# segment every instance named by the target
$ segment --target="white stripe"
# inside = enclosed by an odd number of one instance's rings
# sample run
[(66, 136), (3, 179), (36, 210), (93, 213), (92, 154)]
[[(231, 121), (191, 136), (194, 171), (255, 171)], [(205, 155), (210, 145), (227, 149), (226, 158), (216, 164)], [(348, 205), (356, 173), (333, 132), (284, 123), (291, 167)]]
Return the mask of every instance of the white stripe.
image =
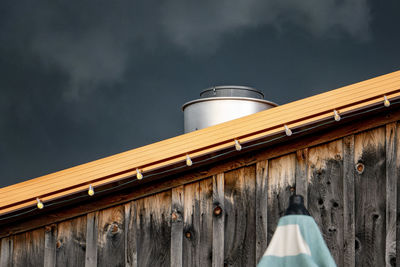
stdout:
[(303, 238), (299, 226), (296, 224), (292, 224), (290, 225), (278, 226), (277, 230), (276, 230), (270, 243), (264, 255), (265, 256), (276, 256), (280, 257), (289, 256), (294, 256), (300, 254), (306, 254), (311, 256), (310, 248)]

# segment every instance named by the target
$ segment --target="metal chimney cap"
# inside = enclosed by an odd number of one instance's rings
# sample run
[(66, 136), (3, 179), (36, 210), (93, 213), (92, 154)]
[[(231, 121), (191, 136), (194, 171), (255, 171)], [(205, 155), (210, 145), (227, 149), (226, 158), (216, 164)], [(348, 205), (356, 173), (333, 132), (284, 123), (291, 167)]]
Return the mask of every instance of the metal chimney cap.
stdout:
[(217, 97), (245, 97), (259, 99), (264, 99), (264, 94), (260, 91), (254, 88), (246, 86), (228, 85), (225, 85), (221, 86), (216, 86), (208, 88), (204, 90), (200, 93), (200, 97), (202, 98)]

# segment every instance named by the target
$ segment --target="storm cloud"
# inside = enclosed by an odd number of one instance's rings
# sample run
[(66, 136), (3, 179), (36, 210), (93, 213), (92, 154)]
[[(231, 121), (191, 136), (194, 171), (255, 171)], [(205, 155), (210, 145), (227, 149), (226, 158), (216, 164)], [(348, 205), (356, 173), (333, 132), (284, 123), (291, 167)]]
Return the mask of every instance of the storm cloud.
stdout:
[(400, 8), (398, 1), (376, 2), (361, 0), (305, 0), (255, 0), (185, 1), (181, 0), (115, 1), (6, 1), (0, 3), (0, 176), (2, 185), (13, 183), (174, 136), (182, 133), (182, 103), (197, 98), (200, 90), (213, 85), (232, 84), (253, 86), (264, 91), (268, 99), (281, 104), (394, 70), (399, 66), (400, 56), (397, 52), (400, 43), (399, 36), (393, 34)]
[[(49, 68), (57, 67), (67, 75), (68, 79), (64, 86), (63, 96), (67, 100), (78, 100), (83, 97), (87, 97), (95, 90), (122, 80), (128, 63), (128, 59), (135, 58), (135, 51), (143, 49), (157, 49), (165, 42), (170, 42), (195, 57), (205, 53), (216, 53), (221, 41), (226, 35), (235, 34), (254, 28), (268, 25), (285, 35), (285, 27), (289, 24), (295, 25), (315, 36), (322, 38), (340, 38), (343, 34), (358, 40), (367, 40), (369, 36), (370, 9), (366, 0), (329, 0), (325, 1), (313, 0), (302, 1), (290, 0), (283, 1), (275, 0), (225, 0), (215, 1), (207, 0), (202, 2), (181, 0), (153, 1), (138, 2), (134, 1), (106, 1), (80, 1), (78, 5), (67, 1), (20, 2), (14, 9), (14, 14), (8, 18), (13, 20), (17, 15), (27, 19), (19, 23), (16, 34), (23, 34), (29, 50), (34, 54)], [(11, 20), (4, 22), (15, 30)]]

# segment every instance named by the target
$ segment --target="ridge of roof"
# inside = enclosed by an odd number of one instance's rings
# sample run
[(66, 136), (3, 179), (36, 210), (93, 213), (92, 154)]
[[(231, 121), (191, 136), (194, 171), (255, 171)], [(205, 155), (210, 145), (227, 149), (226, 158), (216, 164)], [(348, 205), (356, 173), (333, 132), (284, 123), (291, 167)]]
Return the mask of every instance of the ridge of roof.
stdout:
[(257, 113), (203, 129), (174, 137), (134, 149), (29, 180), (16, 184), (0, 188), (0, 215), (14, 211), (18, 209), (36, 204), (36, 198), (40, 197), (43, 202), (54, 199), (76, 192), (86, 190), (89, 184), (96, 186), (131, 176), (136, 175), (136, 168), (140, 169), (143, 173), (185, 160), (188, 154), (193, 160), (198, 156), (217, 151), (234, 145), (234, 139), (244, 143), (259, 137), (283, 131), (283, 126), (296, 127), (328, 117), (333, 117), (333, 110), (343, 113), (381, 101), (385, 94), (389, 99), (400, 96), (400, 70), (391, 73), (292, 102)]

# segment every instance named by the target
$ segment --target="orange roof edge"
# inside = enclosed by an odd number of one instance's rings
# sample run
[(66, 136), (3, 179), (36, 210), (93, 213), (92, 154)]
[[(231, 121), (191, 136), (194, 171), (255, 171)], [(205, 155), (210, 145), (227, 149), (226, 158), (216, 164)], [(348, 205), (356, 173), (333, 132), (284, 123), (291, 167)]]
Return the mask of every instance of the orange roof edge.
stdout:
[(83, 185), (90, 185), (94, 180), (97, 186), (103, 180), (121, 179), (121, 173), (135, 174), (138, 167), (146, 176), (146, 171), (165, 166), (185, 160), (187, 154), (194, 158), (199, 155), (216, 151), (234, 145), (234, 140), (248, 140), (261, 134), (273, 134), (283, 131), (283, 125), (294, 127), (328, 116), (333, 116), (333, 110), (337, 110), (339, 113), (348, 111), (377, 102), (383, 101), (383, 95), (387, 96), (389, 100), (400, 96), (400, 70), (391, 73), (306, 98), (299, 100), (251, 115), (217, 125), (164, 140), (151, 144), (80, 165), (2, 188), (0, 188), (0, 215), (21, 208), (21, 203), (26, 206), (31, 206), (36, 197), (56, 195), (61, 198), (64, 192), (69, 192), (74, 187), (81, 189)]

